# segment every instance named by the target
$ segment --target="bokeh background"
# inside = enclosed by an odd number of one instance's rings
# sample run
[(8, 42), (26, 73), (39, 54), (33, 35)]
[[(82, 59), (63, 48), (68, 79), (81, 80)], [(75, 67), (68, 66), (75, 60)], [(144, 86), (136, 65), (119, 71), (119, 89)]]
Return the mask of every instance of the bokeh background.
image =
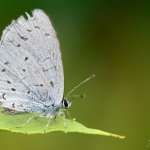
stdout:
[(86, 135), (74, 133), (70, 134), (59, 133), (59, 132), (42, 135), (24, 135), (1, 131), (0, 134), (0, 145), (1, 149), (22, 150), (32, 149), (41, 150), (50, 150), (59, 149), (64, 150), (69, 149), (74, 150), (78, 149), (95, 150), (101, 149), (106, 150), (141, 150), (150, 149), (150, 147), (146, 147), (147, 142), (150, 138), (150, 51), (150, 3), (145, 1), (123, 1), (116, 0), (112, 1), (108, 0), (77, 0), (73, 1), (65, 0), (61, 1), (57, 0), (0, 0), (0, 31), (2, 31), (10, 22), (18, 17), (26, 11), (30, 13), (33, 8), (41, 8), (49, 15), (57, 32), (61, 47), (65, 74), (65, 93), (72, 89), (75, 85), (83, 80), (90, 75), (97, 74), (95, 78), (76, 90), (74, 94), (81, 94), (85, 93), (88, 96), (84, 99), (75, 99), (70, 110), (71, 115), (87, 126), (118, 134), (125, 135), (127, 139), (121, 140), (113, 138), (100, 136)]

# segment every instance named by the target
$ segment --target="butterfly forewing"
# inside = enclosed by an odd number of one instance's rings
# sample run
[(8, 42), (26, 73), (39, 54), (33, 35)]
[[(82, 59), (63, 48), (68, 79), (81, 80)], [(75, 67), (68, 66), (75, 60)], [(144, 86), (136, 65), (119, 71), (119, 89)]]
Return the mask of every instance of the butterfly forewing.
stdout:
[(37, 9), (33, 11), (32, 16), (28, 14), (26, 20), (22, 15), (17, 21), (13, 21), (4, 31), (1, 39), (0, 52), (0, 101), (3, 107), (12, 108), (17, 111), (24, 111), (32, 108), (34, 112), (34, 106), (42, 107), (46, 104), (47, 105), (49, 104), (60, 105), (61, 101), (63, 97), (64, 87), (64, 80), (62, 63), (60, 50), (58, 41), (53, 27), (48, 16), (44, 12)]

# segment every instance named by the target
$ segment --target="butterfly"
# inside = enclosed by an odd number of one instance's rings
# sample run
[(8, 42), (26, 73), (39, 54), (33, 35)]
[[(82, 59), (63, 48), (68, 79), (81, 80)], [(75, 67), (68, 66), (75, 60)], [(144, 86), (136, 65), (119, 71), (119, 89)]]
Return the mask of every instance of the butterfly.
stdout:
[[(9, 114), (22, 113), (29, 113), (38, 114), (43, 117), (52, 118), (52, 117), (63, 113), (63, 109), (67, 109), (72, 104), (63, 96), (64, 90), (64, 77), (63, 68), (60, 50), (59, 43), (55, 31), (49, 18), (43, 11), (39, 9), (32, 10), (32, 15), (26, 14), (26, 19), (24, 16), (20, 16), (16, 21), (12, 21), (11, 25), (6, 28), (3, 32), (2, 37), (0, 43), (0, 103), (2, 108), (4, 112)], [(82, 83), (75, 87), (76, 88), (82, 84)], [(30, 118), (27, 122), (29, 122)], [(48, 128), (49, 122), (47, 126)]]

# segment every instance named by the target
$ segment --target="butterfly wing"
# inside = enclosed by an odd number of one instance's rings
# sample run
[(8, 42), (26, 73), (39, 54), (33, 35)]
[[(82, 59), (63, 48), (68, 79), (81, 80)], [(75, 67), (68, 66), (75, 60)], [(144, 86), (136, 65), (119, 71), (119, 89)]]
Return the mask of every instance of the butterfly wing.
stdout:
[(22, 15), (17, 21), (13, 21), (4, 31), (1, 39), (0, 50), (0, 101), (3, 107), (7, 108), (11, 108), (17, 111), (29, 111), (30, 109), (35, 112), (35, 106), (41, 107), (44, 105), (49, 105), (51, 104), (60, 105), (61, 101), (63, 97), (64, 87), (64, 82), (63, 69), (60, 50), (58, 41), (53, 27), (51, 23), (49, 17), (41, 10), (37, 9), (32, 12), (32, 17), (27, 13), (27, 20)]

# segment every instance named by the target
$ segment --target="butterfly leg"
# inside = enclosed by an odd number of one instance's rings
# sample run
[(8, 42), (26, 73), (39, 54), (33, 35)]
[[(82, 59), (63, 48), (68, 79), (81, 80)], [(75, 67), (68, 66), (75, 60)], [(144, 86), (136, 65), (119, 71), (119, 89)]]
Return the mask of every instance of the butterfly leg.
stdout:
[(68, 116), (71, 121), (72, 119), (72, 118), (68, 110), (66, 110), (67, 114), (67, 116)]
[(29, 118), (27, 119), (29, 120), (25, 120), (27, 121), (20, 126), (16, 127), (17, 128), (21, 128), (27, 125), (34, 117), (34, 115), (33, 115)]
[(49, 117), (48, 121), (45, 127), (44, 132), (45, 133), (49, 126), (51, 122), (51, 119), (54, 117), (51, 117), (53, 116)]
[(67, 132), (66, 129), (67, 128), (66, 121), (65, 113), (63, 113), (63, 120), (65, 131), (66, 132)]
[(71, 121), (75, 121), (76, 119), (71, 117), (71, 116), (68, 109), (66, 111), (67, 115)]

